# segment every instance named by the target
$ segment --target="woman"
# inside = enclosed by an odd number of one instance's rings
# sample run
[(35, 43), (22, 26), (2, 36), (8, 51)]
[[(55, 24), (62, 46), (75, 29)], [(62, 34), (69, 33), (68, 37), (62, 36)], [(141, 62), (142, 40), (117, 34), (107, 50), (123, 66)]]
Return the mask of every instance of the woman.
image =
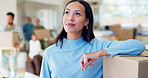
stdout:
[[(102, 56), (114, 56), (118, 54), (123, 54), (136, 55), (141, 53), (145, 48), (144, 44), (136, 40), (131, 39), (126, 41), (100, 41), (96, 39), (93, 33), (93, 17), (91, 8), (87, 2), (80, 0), (74, 0), (76, 1), (71, 1), (66, 5), (63, 16), (63, 25), (64, 27), (60, 34), (57, 36), (56, 40), (56, 44), (55, 44), (51, 46), (46, 49), (42, 64), (41, 74), (41, 78), (101, 78), (103, 69), (102, 59), (103, 60)], [(86, 70), (84, 71), (81, 70)]]
[(35, 55), (41, 54), (42, 50), (41, 48), (41, 44), (39, 40), (37, 39), (37, 35), (36, 34), (32, 34), (31, 39), (29, 42), (29, 56), (32, 60), (33, 59)]

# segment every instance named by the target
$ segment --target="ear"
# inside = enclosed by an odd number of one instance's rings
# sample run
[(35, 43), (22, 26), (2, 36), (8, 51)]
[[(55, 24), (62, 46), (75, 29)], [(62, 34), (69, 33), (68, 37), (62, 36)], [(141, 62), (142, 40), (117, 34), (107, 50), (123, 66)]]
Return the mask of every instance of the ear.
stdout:
[(89, 24), (89, 20), (88, 17), (85, 21), (85, 25), (83, 26), (87, 26)]

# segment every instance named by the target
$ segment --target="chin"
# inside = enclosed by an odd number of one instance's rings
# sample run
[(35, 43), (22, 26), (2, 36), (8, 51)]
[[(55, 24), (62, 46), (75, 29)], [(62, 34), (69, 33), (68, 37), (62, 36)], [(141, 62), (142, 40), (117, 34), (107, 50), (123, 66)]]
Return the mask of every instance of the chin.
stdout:
[(68, 33), (72, 33), (77, 31), (76, 30), (71, 28), (67, 28), (64, 30)]
[(77, 33), (74, 31), (65, 31), (68, 33)]

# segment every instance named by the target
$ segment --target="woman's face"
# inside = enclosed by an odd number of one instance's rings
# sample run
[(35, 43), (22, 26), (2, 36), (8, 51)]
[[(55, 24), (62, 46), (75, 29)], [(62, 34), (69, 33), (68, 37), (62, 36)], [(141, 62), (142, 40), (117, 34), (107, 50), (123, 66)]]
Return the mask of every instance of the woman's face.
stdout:
[(65, 10), (63, 18), (63, 22), (64, 28), (67, 33), (82, 33), (84, 25), (85, 26), (87, 26), (88, 22), (88, 19), (86, 19), (85, 8), (83, 5), (78, 2), (73, 2), (69, 4), (68, 4), (66, 8), (65, 9)]

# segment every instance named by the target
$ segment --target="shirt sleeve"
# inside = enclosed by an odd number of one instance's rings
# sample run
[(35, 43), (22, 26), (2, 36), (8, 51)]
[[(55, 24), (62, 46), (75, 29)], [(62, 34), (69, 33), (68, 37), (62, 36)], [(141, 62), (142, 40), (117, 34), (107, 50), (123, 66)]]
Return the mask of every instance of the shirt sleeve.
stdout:
[(48, 62), (49, 60), (47, 54), (45, 52), (43, 59), (41, 69), (40, 78), (53, 78), (51, 77), (50, 66)]
[(25, 43), (23, 32), (21, 28), (19, 27), (18, 26), (16, 31), (18, 34), (20, 43), (20, 47), (23, 47)]
[(110, 57), (117, 55), (137, 55), (144, 51), (146, 49), (144, 44), (141, 42), (137, 40), (133, 39), (128, 39), (130, 40), (122, 41), (104, 41), (103, 45), (103, 49), (106, 50)]
[(5, 26), (0, 26), (0, 32), (3, 32), (5, 30)]

